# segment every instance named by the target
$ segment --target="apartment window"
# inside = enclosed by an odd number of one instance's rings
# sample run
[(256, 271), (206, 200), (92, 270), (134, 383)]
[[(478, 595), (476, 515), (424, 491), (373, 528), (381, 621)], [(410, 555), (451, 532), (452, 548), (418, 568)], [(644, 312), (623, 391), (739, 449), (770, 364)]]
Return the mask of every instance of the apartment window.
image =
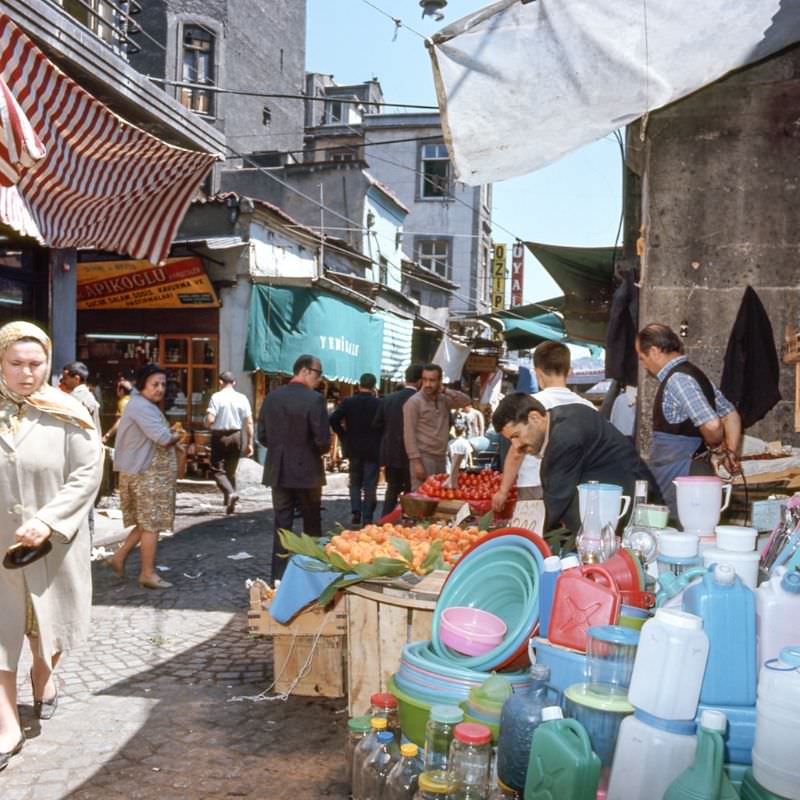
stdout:
[(446, 198), (451, 195), (450, 162), (446, 146), (442, 143), (437, 144), (425, 144), (421, 146), (420, 171), (420, 197), (429, 199)]
[(449, 278), (450, 246), (449, 240), (445, 239), (421, 239), (417, 241), (416, 261), (423, 267), (445, 278)]
[(379, 283), (384, 286), (388, 284), (388, 260), (383, 256), (379, 256)]
[(342, 102), (333, 100), (327, 100), (325, 106), (325, 124), (337, 124), (343, 122), (343, 108), (344, 104)]
[(272, 119), (271, 109), (267, 106), (262, 107), (262, 125), (265, 127), (270, 127)]
[(334, 162), (352, 162), (358, 160), (358, 149), (354, 147), (346, 147), (342, 146), (337, 149), (327, 151), (330, 155), (330, 160)]
[[(188, 25), (183, 27), (183, 49), (182, 82), (213, 86), (215, 71), (215, 43), (213, 34), (201, 27)], [(201, 88), (182, 88), (180, 94), (180, 103), (197, 113), (210, 116), (214, 116), (214, 93)]]

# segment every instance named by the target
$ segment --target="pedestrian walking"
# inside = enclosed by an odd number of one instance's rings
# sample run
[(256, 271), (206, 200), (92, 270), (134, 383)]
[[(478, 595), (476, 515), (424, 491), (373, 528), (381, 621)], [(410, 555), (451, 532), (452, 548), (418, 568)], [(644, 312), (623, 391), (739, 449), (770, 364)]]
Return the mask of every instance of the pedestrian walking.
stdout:
[(133, 388), (133, 384), (128, 380), (124, 378), (120, 378), (117, 382), (115, 389), (117, 397), (115, 420), (111, 428), (103, 435), (102, 440), (105, 445), (111, 438), (115, 436), (126, 406), (130, 398)]
[(56, 712), (58, 695), (53, 673), (63, 652), (76, 646), (88, 634), (91, 602), (90, 540), (87, 518), (102, 477), (101, 446), (98, 433), (85, 406), (45, 382), (50, 373), (51, 341), (35, 324), (16, 322), (0, 327), (0, 490), (0, 502), (5, 510), (0, 527), (0, 547), (4, 553), (13, 545), (21, 546), (9, 552), (10, 563), (24, 563), (25, 548), (52, 548), (41, 557), (17, 569), (0, 568), (0, 771), (21, 751), (24, 741), (17, 710), (16, 686), (18, 665), (24, 638), (28, 638), (33, 657), (31, 673), (35, 716), (46, 721)]
[(351, 513), (351, 525), (372, 524), (377, 503), (377, 485), (380, 463), (381, 432), (372, 425), (380, 404), (375, 394), (377, 380), (375, 374), (365, 373), (360, 377), (358, 390), (355, 394), (343, 400), (330, 416), (330, 425), (342, 441), (345, 455), (348, 459), (349, 469)]
[(79, 361), (74, 361), (65, 365), (62, 369), (61, 386), (87, 409), (92, 418), (95, 428), (99, 435), (101, 431), (100, 410), (100, 404), (88, 385), (89, 371), (86, 365)]
[(213, 394), (210, 400), (205, 419), (205, 426), (211, 429), (211, 466), (212, 476), (223, 494), (227, 514), (232, 514), (239, 497), (236, 491), (236, 471), (241, 456), (250, 457), (253, 453), (253, 420), (251, 406), (247, 397), (235, 389), (235, 378), (232, 372), (226, 371), (219, 375), (219, 391)]
[(140, 545), (140, 570), (138, 580), (140, 587), (152, 589), (167, 589), (173, 587), (171, 583), (159, 577), (155, 569), (158, 534), (172, 529), (174, 520), (177, 473), (176, 449), (183, 449), (181, 442), (184, 434), (171, 430), (159, 406), (166, 390), (166, 374), (163, 368), (153, 364), (141, 367), (136, 376), (137, 393), (132, 396), (126, 407), (117, 432), (114, 454), (114, 469), (119, 472), (119, 486), (124, 527), (134, 526), (123, 544), (106, 563), (118, 576), (123, 577), (126, 560), (136, 546)]
[(280, 543), (278, 531), (282, 529), (292, 530), (295, 507), (299, 507), (303, 522), (303, 531), (310, 536), (319, 536), (321, 532), (321, 496), (325, 478), (322, 457), (330, 448), (330, 430), (324, 397), (316, 391), (322, 379), (322, 366), (319, 359), (312, 355), (302, 355), (294, 362), (292, 379), (288, 384), (268, 393), (261, 406), (258, 419), (258, 442), (268, 449), (263, 483), (271, 488), (274, 513), (272, 572), (273, 581), (281, 578), (285, 570), (287, 553)]
[(403, 406), (418, 390), (422, 369), (421, 365), (410, 365), (405, 372), (405, 385), (400, 389), (381, 398), (374, 422), (375, 427), (382, 432), (380, 452), (380, 462), (384, 469), (387, 484), (383, 508), (383, 517), (395, 509), (401, 494), (410, 491), (411, 483), (408, 458), (403, 437)]

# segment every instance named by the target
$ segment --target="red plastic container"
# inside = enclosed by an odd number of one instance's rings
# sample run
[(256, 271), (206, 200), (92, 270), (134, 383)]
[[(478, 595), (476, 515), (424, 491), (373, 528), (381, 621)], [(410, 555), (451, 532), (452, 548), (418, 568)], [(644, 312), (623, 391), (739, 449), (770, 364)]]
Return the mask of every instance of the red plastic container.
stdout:
[(618, 586), (607, 570), (598, 565), (590, 565), (579, 568), (567, 570), (560, 575), (556, 584), (548, 636), (551, 643), (585, 652), (587, 644), (587, 631), (591, 626), (613, 624), (617, 621), (621, 602), (621, 596)]
[(602, 563), (602, 567), (613, 577), (620, 590), (626, 592), (637, 592), (643, 590), (643, 574), (636, 562), (636, 556), (626, 549), (620, 547), (613, 555)]

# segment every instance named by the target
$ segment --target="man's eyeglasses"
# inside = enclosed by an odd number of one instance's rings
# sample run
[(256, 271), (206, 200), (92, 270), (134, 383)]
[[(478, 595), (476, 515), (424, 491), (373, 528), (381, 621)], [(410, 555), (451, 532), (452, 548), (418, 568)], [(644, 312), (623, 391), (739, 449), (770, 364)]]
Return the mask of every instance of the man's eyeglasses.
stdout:
[(322, 376), (322, 371), (319, 369), (309, 367), (305, 368), (309, 371), (315, 372), (318, 376)]

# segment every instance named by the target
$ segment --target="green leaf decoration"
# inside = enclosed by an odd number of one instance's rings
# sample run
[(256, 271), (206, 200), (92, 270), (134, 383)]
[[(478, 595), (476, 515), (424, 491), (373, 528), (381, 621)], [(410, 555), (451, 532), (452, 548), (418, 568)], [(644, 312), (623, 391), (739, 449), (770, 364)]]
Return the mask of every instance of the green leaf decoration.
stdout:
[(352, 567), (344, 558), (334, 551), (325, 554), (330, 565), (335, 568), (344, 572), (352, 572)]
[(489, 511), (478, 519), (478, 529), (481, 531), (488, 531), (492, 525), (493, 517), (493, 512)]
[(442, 540), (436, 540), (431, 545), (427, 555), (420, 565), (420, 570), (424, 575), (436, 569), (444, 569), (445, 565), (442, 556), (442, 548), (443, 544)]
[(391, 544), (408, 564), (411, 565), (413, 561), (413, 553), (410, 545), (407, 540), (397, 537), (391, 537), (390, 542)]

